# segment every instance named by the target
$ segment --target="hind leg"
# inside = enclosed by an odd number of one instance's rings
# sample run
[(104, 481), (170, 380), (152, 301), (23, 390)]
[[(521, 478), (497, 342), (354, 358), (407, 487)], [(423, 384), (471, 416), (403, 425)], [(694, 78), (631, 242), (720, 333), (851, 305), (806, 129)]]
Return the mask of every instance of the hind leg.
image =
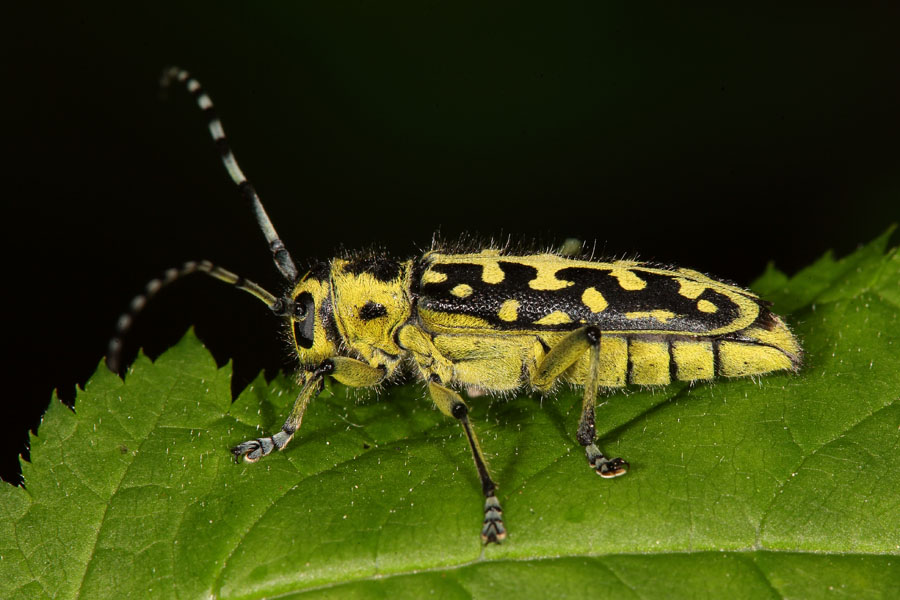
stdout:
[(583, 385), (583, 400), (581, 416), (576, 435), (579, 442), (585, 449), (586, 457), (590, 465), (599, 476), (606, 478), (613, 478), (626, 474), (629, 464), (621, 458), (607, 458), (596, 445), (595, 414), (595, 407), (600, 378), (600, 359), (601, 333), (598, 328), (590, 326), (575, 331), (565, 337), (548, 352), (537, 366), (531, 382), (538, 388), (547, 388), (568, 369), (583, 357), (585, 353), (589, 353), (589, 369)]

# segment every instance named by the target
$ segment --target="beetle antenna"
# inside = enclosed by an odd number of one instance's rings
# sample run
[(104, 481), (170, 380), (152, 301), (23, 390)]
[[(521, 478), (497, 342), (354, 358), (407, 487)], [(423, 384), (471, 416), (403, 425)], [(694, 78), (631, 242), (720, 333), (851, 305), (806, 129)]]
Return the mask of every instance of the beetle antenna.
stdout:
[(297, 269), (289, 253), (279, 237), (254, 188), (240, 168), (228, 144), (221, 122), (217, 116), (212, 101), (203, 89), (200, 83), (185, 70), (173, 66), (164, 70), (160, 80), (160, 86), (164, 89), (169, 87), (173, 81), (184, 84), (206, 116), (209, 131), (219, 151), (221, 159), (230, 176), (251, 206), (259, 226), (267, 240), (277, 268), (290, 283), (294, 283), (298, 275)]
[(257, 284), (220, 267), (208, 261), (190, 261), (178, 268), (168, 269), (161, 278), (154, 279), (147, 283), (143, 293), (134, 297), (130, 303), (129, 309), (119, 317), (114, 335), (109, 342), (107, 356), (107, 367), (116, 374), (120, 372), (121, 362), (122, 340), (130, 329), (136, 317), (145, 307), (150, 299), (154, 297), (161, 289), (186, 276), (195, 273), (203, 273), (249, 293), (266, 304), (277, 316), (284, 316), (290, 313), (290, 300), (286, 298), (278, 298)]

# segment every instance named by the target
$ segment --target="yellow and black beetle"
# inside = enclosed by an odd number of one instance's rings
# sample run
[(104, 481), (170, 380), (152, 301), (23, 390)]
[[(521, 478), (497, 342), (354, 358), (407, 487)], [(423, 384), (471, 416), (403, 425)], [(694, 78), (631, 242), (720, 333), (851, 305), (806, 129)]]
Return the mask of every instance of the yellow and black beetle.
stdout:
[(594, 407), (598, 389), (704, 380), (717, 376), (738, 377), (799, 368), (802, 351), (795, 337), (767, 303), (749, 291), (692, 270), (621, 260), (605, 262), (550, 253), (512, 254), (495, 249), (466, 253), (445, 253), (436, 248), (415, 259), (397, 260), (378, 255), (334, 259), (317, 265), (301, 276), (254, 191), (235, 161), (208, 96), (186, 71), (172, 67), (163, 74), (164, 87), (174, 81), (184, 83), (208, 118), (208, 126), (230, 175), (250, 202), (279, 269), (289, 284), (289, 293), (279, 298), (253, 283), (205, 261), (189, 263), (150, 283), (119, 321), (117, 334), (110, 343), (109, 366), (118, 371), (122, 336), (150, 296), (165, 285), (186, 274), (201, 271), (255, 295), (288, 324), (299, 365), (300, 393), (280, 432), (238, 444), (231, 452), (252, 463), (276, 449), (282, 450), (298, 430), (308, 403), (321, 391), (326, 375), (351, 387), (374, 387), (409, 369), (426, 382), (431, 399), (441, 412), (460, 421), (469, 442), (486, 500), (481, 537), (486, 542), (499, 542), (507, 536), (500, 505), (465, 402), (457, 390), (492, 394), (524, 388), (547, 392), (559, 381), (583, 386), (583, 406), (576, 437), (585, 450), (589, 465), (603, 478), (624, 475), (629, 464), (621, 458), (607, 458), (595, 444)]

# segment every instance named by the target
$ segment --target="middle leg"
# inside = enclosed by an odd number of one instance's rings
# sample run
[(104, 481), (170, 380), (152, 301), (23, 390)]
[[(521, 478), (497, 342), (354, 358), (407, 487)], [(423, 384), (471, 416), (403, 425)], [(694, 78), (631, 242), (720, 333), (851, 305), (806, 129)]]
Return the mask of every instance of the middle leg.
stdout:
[(434, 345), (430, 335), (415, 326), (405, 325), (398, 333), (399, 344), (411, 353), (419, 368), (421, 374), (428, 383), (429, 394), (437, 408), (444, 414), (458, 420), (465, 432), (481, 482), (485, 500), (484, 519), (481, 536), (484, 543), (498, 543), (507, 537), (506, 530), (502, 518), (502, 509), (496, 495), (496, 484), (490, 476), (483, 453), (472, 425), (468, 417), (468, 407), (459, 394), (446, 386), (453, 379), (454, 371), (452, 363), (443, 356)]
[(441, 384), (438, 376), (433, 376), (428, 385), (431, 398), (440, 411), (446, 415), (456, 418), (462, 426), (470, 446), (482, 486), (482, 490), (485, 497), (485, 514), (481, 536), (484, 543), (498, 543), (506, 538), (506, 532), (502, 517), (502, 509), (496, 497), (496, 484), (491, 478), (481, 448), (474, 430), (468, 418), (468, 407), (462, 399), (459, 394)]

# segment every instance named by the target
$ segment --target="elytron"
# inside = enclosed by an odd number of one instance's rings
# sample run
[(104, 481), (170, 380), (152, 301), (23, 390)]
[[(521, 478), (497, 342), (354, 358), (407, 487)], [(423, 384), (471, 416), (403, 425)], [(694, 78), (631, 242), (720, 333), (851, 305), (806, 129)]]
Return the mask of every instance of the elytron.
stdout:
[(468, 440), (486, 501), (481, 536), (484, 543), (499, 542), (507, 536), (500, 503), (461, 390), (471, 395), (506, 392), (522, 388), (548, 393), (560, 382), (583, 387), (582, 411), (575, 438), (584, 449), (589, 466), (604, 479), (622, 476), (630, 466), (624, 459), (606, 457), (595, 442), (595, 401), (599, 390), (629, 385), (660, 386), (675, 381), (709, 380), (717, 376), (738, 377), (799, 368), (802, 350), (785, 323), (768, 309), (767, 303), (748, 291), (690, 269), (657, 266), (626, 260), (603, 262), (551, 253), (512, 254), (496, 249), (454, 254), (434, 249), (417, 258), (402, 261), (375, 255), (330, 259), (301, 273), (278, 236), (255, 191), (237, 165), (209, 97), (186, 71), (173, 67), (164, 73), (161, 84), (184, 83), (205, 115), (227, 171), (250, 203), (289, 291), (279, 298), (253, 283), (208, 262), (191, 262), (150, 283), (121, 318), (109, 352), (109, 368), (119, 371), (121, 340), (136, 314), (159, 288), (188, 273), (203, 272), (254, 295), (288, 326), (298, 364), (299, 395), (280, 432), (243, 442), (231, 449), (236, 458), (252, 462), (286, 446), (298, 430), (308, 403), (321, 392), (326, 375), (351, 387), (372, 387), (410, 371), (426, 383), (430, 398), (441, 412), (459, 421)]

